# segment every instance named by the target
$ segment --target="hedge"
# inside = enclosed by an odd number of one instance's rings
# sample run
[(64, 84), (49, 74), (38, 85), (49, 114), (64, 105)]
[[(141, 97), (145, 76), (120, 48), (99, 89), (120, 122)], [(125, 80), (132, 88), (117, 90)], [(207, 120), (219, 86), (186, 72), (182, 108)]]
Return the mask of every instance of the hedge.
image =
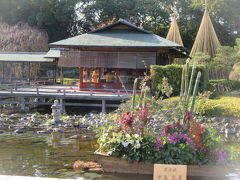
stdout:
[[(150, 70), (151, 74), (152, 84), (152, 88), (155, 92), (157, 89), (157, 87), (161, 82), (164, 77), (168, 78), (169, 85), (170, 84), (173, 88), (173, 95), (179, 95), (180, 93), (181, 81), (183, 65), (165, 65), (167, 66), (152, 65)], [(197, 72), (200, 71), (201, 71), (202, 75), (200, 80), (199, 91), (201, 92), (205, 90), (206, 90), (207, 87), (209, 82), (208, 77), (208, 70), (206, 66), (202, 65), (198, 65), (196, 69), (195, 77), (197, 76)], [(190, 67), (189, 73), (189, 77), (190, 77), (191, 71), (192, 68)]]
[(218, 80), (211, 80), (209, 81), (210, 85), (214, 87), (214, 90), (217, 90), (219, 92), (225, 92), (237, 90), (240, 90), (240, 81), (235, 80), (231, 80), (222, 79)]
[(201, 115), (209, 116), (222, 117), (233, 117), (240, 118), (240, 98), (238, 97), (221, 97), (218, 99), (209, 99), (202, 103), (201, 101), (197, 101), (195, 111)]

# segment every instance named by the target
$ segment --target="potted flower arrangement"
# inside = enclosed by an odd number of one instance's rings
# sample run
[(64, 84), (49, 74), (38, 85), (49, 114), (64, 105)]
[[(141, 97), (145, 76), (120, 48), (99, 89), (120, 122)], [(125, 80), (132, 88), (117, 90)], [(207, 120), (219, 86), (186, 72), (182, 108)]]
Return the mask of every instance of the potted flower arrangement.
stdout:
[[(103, 168), (107, 172), (133, 173), (144, 174), (153, 174), (153, 163), (164, 164), (171, 164), (188, 165), (188, 175), (193, 176), (217, 176), (226, 173), (226, 169), (219, 170), (220, 167), (216, 166), (209, 168), (209, 165), (222, 164), (228, 159), (229, 153), (225, 150), (219, 147), (221, 138), (215, 134), (214, 130), (205, 127), (194, 119), (193, 114), (195, 101), (198, 90), (198, 86), (201, 75), (199, 71), (194, 85), (194, 77), (196, 66), (195, 62), (192, 67), (191, 78), (188, 77), (188, 62), (184, 67), (182, 75), (181, 91), (179, 104), (183, 113), (179, 118), (167, 124), (163, 125), (159, 129), (154, 129), (154, 124), (152, 116), (148, 109), (148, 104), (146, 95), (149, 90), (148, 87), (143, 86), (142, 91), (138, 99), (138, 103), (136, 103), (136, 94), (133, 93), (132, 105), (130, 110), (122, 114), (111, 124), (105, 127), (101, 127), (98, 133), (98, 143), (99, 147), (96, 153)], [(134, 88), (133, 92), (135, 92), (137, 83), (137, 79), (134, 84)], [(164, 89), (170, 89), (169, 87)], [(207, 164), (208, 166), (202, 166)]]

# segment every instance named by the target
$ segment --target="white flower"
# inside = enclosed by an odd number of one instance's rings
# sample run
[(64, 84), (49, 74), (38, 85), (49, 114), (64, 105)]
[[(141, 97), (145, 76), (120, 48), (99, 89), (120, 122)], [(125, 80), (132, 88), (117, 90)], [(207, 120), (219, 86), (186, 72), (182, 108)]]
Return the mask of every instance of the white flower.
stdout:
[(133, 144), (134, 142), (135, 141), (131, 140), (130, 139), (129, 144)]
[(130, 138), (131, 136), (128, 134), (125, 135), (126, 138)]
[(139, 138), (139, 134), (134, 134), (134, 136), (136, 139)]
[(139, 149), (141, 147), (140, 143), (137, 143), (135, 147), (137, 148), (135, 149)]
[(126, 147), (129, 145), (129, 142), (122, 142), (122, 144), (125, 148)]

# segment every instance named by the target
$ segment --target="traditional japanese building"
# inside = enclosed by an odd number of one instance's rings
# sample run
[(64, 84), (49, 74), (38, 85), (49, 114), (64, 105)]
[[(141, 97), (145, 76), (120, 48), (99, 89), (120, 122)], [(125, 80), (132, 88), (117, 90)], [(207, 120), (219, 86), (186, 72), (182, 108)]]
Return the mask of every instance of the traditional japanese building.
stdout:
[(183, 46), (146, 31), (122, 19), (120, 19), (112, 24), (99, 28), (88, 33), (55, 42), (50, 44), (50, 48), (60, 48), (61, 54), (58, 60), (58, 66), (65, 67), (79, 67), (80, 73), (80, 89), (122, 89), (123, 85), (127, 89), (131, 89), (133, 82), (135, 78), (143, 78), (145, 73), (150, 67), (150, 65), (163, 65), (170, 64), (175, 57), (179, 58), (188, 56)]

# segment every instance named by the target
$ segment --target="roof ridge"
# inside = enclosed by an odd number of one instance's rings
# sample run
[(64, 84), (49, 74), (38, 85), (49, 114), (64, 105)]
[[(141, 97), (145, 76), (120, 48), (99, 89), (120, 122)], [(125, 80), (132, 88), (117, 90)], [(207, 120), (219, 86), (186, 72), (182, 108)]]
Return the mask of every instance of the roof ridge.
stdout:
[(111, 24), (107, 25), (103, 27), (98, 28), (87, 33), (91, 34), (89, 33), (94, 33), (105, 30), (109, 29), (114, 26), (120, 23), (121, 23), (134, 29), (141, 32), (149, 34), (154, 34), (152, 33), (147, 31), (136, 26), (137, 25), (132, 24), (126, 20), (121, 18), (119, 20)]

